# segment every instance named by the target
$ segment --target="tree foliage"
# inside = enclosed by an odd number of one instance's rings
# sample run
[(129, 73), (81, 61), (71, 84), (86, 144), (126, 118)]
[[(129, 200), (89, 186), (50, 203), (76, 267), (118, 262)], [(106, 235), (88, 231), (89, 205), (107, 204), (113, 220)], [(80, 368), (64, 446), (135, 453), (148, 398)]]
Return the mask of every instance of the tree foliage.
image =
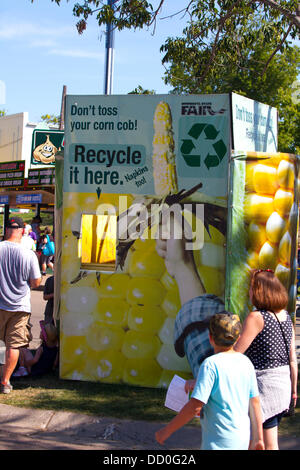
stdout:
[(155, 90), (144, 89), (141, 85), (138, 85), (134, 90), (128, 93), (129, 94), (139, 94), (150, 95), (154, 95), (156, 93)]
[(41, 120), (49, 125), (49, 124), (54, 125), (55, 125), (59, 126), (60, 120), (60, 116), (45, 114), (41, 116)]
[[(195, 47), (202, 50), (206, 55), (205, 65), (202, 69), (202, 74), (206, 75), (213, 64), (220, 60), (220, 54), (242, 64), (243, 60), (242, 50), (254, 48), (258, 33), (263, 39), (264, 43), (272, 45), (270, 56), (266, 58), (266, 66), (276, 53), (289, 46), (289, 40), (300, 36), (300, 4), (298, 0), (182, 0), (182, 7), (180, 11), (174, 11), (173, 15), (186, 15), (187, 26), (184, 32), (186, 36), (188, 43), (184, 50), (192, 54)], [(94, 16), (100, 26), (110, 23), (114, 28), (121, 30), (126, 28), (133, 29), (153, 26), (154, 30), (157, 19), (162, 15), (164, 5), (172, 6), (172, 0), (112, 0), (112, 5), (108, 5), (106, 0), (82, 0), (73, 4), (73, 15), (78, 19), (77, 26), (78, 32), (81, 33), (86, 29), (89, 18)], [(177, 48), (183, 47), (179, 37), (177, 41)], [(58, 5), (63, 0), (50, 0)], [(171, 46), (166, 42), (166, 53)]]

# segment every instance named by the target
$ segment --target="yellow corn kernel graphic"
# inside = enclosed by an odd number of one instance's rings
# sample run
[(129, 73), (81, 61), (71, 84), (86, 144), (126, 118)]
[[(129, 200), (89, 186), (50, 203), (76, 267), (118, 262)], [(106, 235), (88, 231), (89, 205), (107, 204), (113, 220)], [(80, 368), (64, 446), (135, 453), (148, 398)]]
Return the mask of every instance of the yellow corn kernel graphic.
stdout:
[(109, 325), (120, 327), (127, 327), (127, 321), (128, 305), (126, 301), (122, 299), (114, 298), (101, 298), (98, 303), (97, 308), (94, 314), (96, 321)]
[(129, 265), (129, 274), (133, 277), (146, 277), (158, 279), (161, 277), (165, 269), (165, 265), (164, 261), (156, 252), (152, 251), (148, 252), (148, 251), (143, 252), (139, 251), (136, 251), (130, 254)]
[(267, 237), (269, 241), (275, 244), (279, 243), (280, 240), (285, 230), (286, 226), (286, 222), (277, 212), (273, 212), (267, 221), (266, 226), (266, 231)]
[(130, 308), (128, 315), (128, 325), (129, 329), (137, 331), (146, 332), (150, 335), (157, 334), (164, 322), (166, 316), (164, 312), (160, 306), (149, 306), (135, 305)]
[(246, 194), (244, 206), (244, 214), (246, 222), (250, 222), (254, 220), (261, 223), (265, 223), (269, 217), (274, 211), (273, 197), (269, 196), (264, 196), (253, 193), (248, 193), (250, 194)]
[(127, 359), (124, 365), (123, 374), (123, 381), (128, 384), (137, 385), (148, 387), (156, 387), (161, 377), (162, 369), (159, 365), (155, 359), (143, 359), (136, 358), (132, 359)]
[(260, 249), (267, 239), (266, 229), (265, 225), (254, 222), (250, 222), (249, 226), (248, 227), (248, 236), (250, 248), (254, 250), (255, 251), (259, 251)]
[(122, 347), (122, 353), (125, 357), (129, 359), (136, 358), (141, 359), (143, 358), (148, 359), (155, 358), (160, 348), (161, 344), (157, 336), (151, 336), (147, 333), (130, 330), (126, 332), (124, 340)]
[(257, 164), (253, 171), (253, 182), (254, 188), (256, 193), (261, 194), (268, 194), (273, 195), (278, 188), (277, 177), (277, 171), (275, 167), (273, 167), (261, 164)]
[(288, 288), (290, 273), (290, 268), (287, 267), (281, 264), (276, 265), (275, 274), (285, 287)]
[(277, 212), (283, 216), (285, 216), (289, 214), (292, 206), (293, 204), (294, 197), (293, 192), (289, 191), (286, 191), (282, 189), (278, 189), (275, 195), (274, 200), (274, 207)]
[(128, 285), (127, 296), (127, 300), (130, 304), (145, 305), (160, 305), (164, 296), (166, 291), (162, 285), (159, 281), (155, 279), (143, 278), (136, 277), (131, 279)]
[(247, 252), (246, 263), (251, 267), (249, 268), (255, 269), (259, 267), (259, 254), (255, 251), (249, 251)]
[(280, 261), (286, 266), (290, 266), (291, 254), (291, 237), (288, 231), (283, 235), (283, 236), (280, 242), (278, 252)]
[(294, 189), (294, 185), (295, 175), (294, 165), (288, 161), (282, 160), (279, 165), (277, 171), (278, 180), (279, 184), (282, 189), (288, 189), (292, 190)]
[(259, 253), (259, 268), (262, 269), (275, 269), (277, 260), (278, 252), (276, 245), (272, 245), (269, 241), (265, 242), (261, 249)]

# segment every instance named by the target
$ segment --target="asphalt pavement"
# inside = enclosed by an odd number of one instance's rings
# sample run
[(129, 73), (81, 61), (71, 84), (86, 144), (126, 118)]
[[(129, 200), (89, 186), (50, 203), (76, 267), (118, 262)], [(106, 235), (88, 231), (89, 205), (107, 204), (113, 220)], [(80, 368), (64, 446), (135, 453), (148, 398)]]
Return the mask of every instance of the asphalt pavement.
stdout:
[[(186, 426), (178, 431), (161, 447), (155, 440), (154, 433), (164, 424), (155, 422), (120, 420), (115, 418), (91, 416), (80, 413), (61, 412), (23, 408), (0, 404), (0, 450), (60, 450), (85, 451), (89, 450), (117, 452), (125, 450), (130, 452), (149, 451), (161, 452), (169, 450), (183, 452), (188, 450), (193, 451), (199, 449), (201, 436), (200, 429), (194, 426)], [(31, 318), (33, 338), (30, 347), (35, 349), (40, 344), (39, 335), (39, 322), (43, 317), (45, 306), (42, 289), (32, 291), (32, 314)], [(293, 436), (279, 438), (280, 450), (300, 450), (300, 438)], [(297, 316), (296, 331), (297, 350), (300, 360), (300, 318)], [(44, 285), (46, 278), (42, 279)]]

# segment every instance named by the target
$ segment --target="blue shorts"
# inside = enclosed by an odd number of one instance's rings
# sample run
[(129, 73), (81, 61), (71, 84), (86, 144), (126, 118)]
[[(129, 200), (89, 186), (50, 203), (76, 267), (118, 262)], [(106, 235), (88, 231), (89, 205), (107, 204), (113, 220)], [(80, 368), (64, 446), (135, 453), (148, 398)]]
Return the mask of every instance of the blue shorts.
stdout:
[(280, 413), (280, 414), (274, 416), (266, 420), (263, 424), (263, 429), (269, 429), (278, 426), (282, 418), (283, 414), (284, 413)]

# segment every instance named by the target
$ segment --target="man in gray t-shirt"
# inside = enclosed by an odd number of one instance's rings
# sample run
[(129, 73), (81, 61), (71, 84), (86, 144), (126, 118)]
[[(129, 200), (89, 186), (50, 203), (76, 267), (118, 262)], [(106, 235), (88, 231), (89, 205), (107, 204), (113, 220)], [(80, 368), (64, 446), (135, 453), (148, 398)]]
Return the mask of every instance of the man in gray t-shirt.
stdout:
[(36, 288), (40, 285), (41, 279), (41, 275), (38, 261), (34, 252), (22, 246), (21, 242), (24, 231), (24, 224), (22, 219), (18, 217), (13, 217), (8, 221), (6, 232), (6, 240), (0, 243), (0, 340), (4, 341), (6, 348), (6, 354), (0, 389), (1, 393), (9, 393), (12, 389), (9, 380), (17, 364), (19, 356), (19, 348), (28, 346), (31, 339), (30, 325), (29, 322), (31, 310), (30, 293), (30, 288)]

